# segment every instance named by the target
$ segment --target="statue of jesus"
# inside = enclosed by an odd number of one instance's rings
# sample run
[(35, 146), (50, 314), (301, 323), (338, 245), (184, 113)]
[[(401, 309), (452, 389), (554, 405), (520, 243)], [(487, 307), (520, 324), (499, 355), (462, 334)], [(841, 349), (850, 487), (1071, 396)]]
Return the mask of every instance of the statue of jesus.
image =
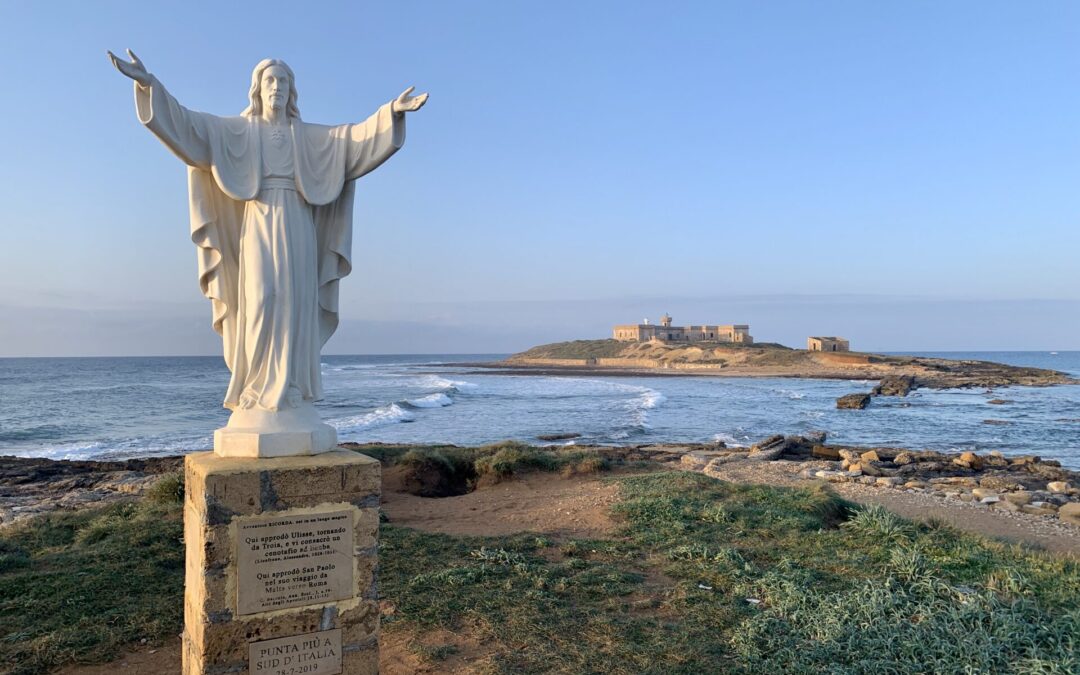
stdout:
[(223, 405), (232, 411), (228, 425), (215, 433), (215, 451), (222, 455), (260, 457), (319, 453), (336, 447), (336, 430), (321, 422), (312, 402), (322, 398), (320, 350), (338, 326), (338, 282), (351, 271), (353, 181), (378, 167), (404, 145), (406, 113), (422, 108), (428, 94), (412, 96), (412, 86), (359, 125), (322, 126), (301, 121), (294, 73), (282, 60), (266, 59), (257, 64), (252, 74), (248, 106), (239, 116), (221, 117), (184, 108), (128, 49), (129, 62), (109, 52), (111, 63), (134, 83), (137, 118), (188, 166), (191, 237), (198, 250), (199, 280), (202, 291), (212, 304), (214, 329), (222, 336), (225, 361), (232, 374)]

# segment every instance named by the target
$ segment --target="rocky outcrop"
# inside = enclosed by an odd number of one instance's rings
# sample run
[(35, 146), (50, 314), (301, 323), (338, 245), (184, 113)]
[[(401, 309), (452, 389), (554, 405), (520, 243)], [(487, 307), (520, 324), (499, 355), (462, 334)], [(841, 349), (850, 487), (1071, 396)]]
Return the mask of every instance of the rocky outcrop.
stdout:
[(907, 395), (915, 385), (915, 378), (910, 375), (890, 375), (882, 378), (878, 385), (873, 388), (872, 395), (877, 396), (898, 396), (903, 397)]
[(839, 409), (864, 409), (869, 405), (871, 396), (863, 393), (853, 393), (838, 398), (835, 406)]
[(55, 460), (4, 456), (0, 458), (0, 526), (37, 514), (58, 510), (69, 510), (133, 498), (161, 479), (162, 475), (183, 470), (183, 457), (150, 458), (108, 462)]

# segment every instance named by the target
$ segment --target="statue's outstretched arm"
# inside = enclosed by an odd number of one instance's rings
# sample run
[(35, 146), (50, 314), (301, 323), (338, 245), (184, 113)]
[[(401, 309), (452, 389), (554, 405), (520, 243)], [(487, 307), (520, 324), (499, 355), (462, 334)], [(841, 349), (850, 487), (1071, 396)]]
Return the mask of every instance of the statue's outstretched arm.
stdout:
[(153, 75), (149, 73), (140, 59), (130, 49), (126, 51), (131, 60), (127, 61), (108, 51), (109, 59), (117, 70), (135, 82), (136, 111), (139, 121), (153, 133), (177, 156), (188, 165), (205, 169), (211, 164), (210, 127), (213, 123), (213, 116), (189, 110), (176, 101)]
[(120, 73), (133, 80), (144, 87), (149, 86), (151, 82), (151, 76), (139, 58), (129, 49), (125, 50), (132, 61), (128, 62), (118, 57), (110, 51), (107, 51), (108, 56), (113, 65)]

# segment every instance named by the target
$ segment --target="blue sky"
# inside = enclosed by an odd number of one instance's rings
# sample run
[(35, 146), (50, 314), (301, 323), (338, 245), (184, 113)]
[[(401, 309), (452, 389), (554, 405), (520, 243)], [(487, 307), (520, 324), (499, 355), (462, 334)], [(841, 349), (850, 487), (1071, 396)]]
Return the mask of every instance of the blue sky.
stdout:
[(0, 55), (7, 66), (2, 91), (4, 131), (0, 136), (0, 355), (213, 354), (220, 350), (196, 282), (195, 250), (188, 238), (185, 168), (135, 120), (130, 84), (109, 66), (104, 51), (132, 48), (185, 106), (232, 115), (244, 109), (251, 68), (261, 57), (282, 57), (294, 68), (303, 118), (327, 124), (361, 120), (412, 83), (431, 94), (429, 105), (410, 119), (406, 148), (358, 186), (353, 273), (342, 285), (343, 325), (327, 352), (512, 351), (548, 340), (606, 336), (609, 325), (672, 312), (678, 322), (747, 322), (758, 339), (799, 345), (808, 334), (843, 334), (861, 349), (1080, 349), (1080, 5), (1069, 2), (541, 2), (285, 3), (0, 3)]

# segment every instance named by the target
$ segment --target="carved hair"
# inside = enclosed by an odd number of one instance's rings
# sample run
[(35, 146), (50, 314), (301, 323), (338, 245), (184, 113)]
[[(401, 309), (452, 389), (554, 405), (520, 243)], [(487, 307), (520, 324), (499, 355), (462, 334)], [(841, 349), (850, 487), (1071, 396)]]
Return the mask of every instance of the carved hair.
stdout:
[(286, 113), (288, 118), (299, 118), (300, 116), (297, 104), (298, 95), (293, 71), (284, 61), (277, 59), (264, 59), (255, 66), (252, 75), (252, 81), (249, 93), (249, 105), (241, 114), (245, 116), (262, 116), (261, 82), (264, 71), (271, 66), (279, 66), (284, 69), (289, 79), (289, 94), (286, 106)]

